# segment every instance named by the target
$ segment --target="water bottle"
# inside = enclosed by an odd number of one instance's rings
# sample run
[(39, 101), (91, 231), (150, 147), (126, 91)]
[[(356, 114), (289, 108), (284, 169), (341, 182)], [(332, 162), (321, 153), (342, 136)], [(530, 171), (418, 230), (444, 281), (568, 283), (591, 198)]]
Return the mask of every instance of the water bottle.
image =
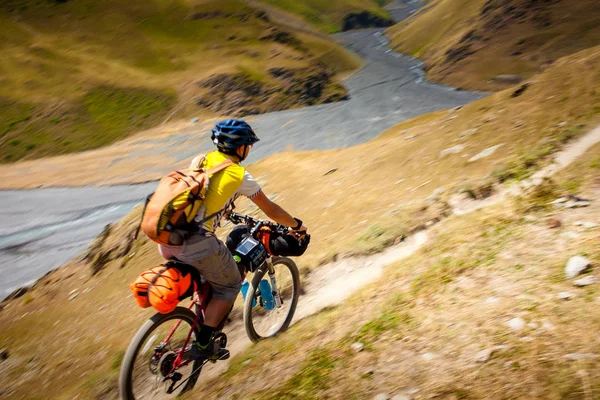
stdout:
[(269, 281), (265, 279), (260, 281), (259, 287), (263, 302), (263, 307), (267, 310), (271, 310), (275, 307), (275, 303), (274, 298)]
[[(244, 301), (246, 298), (249, 286), (249, 283), (245, 278), (242, 284), (241, 290)], [(254, 299), (253, 302), (252, 307), (255, 307), (256, 305), (256, 299)]]

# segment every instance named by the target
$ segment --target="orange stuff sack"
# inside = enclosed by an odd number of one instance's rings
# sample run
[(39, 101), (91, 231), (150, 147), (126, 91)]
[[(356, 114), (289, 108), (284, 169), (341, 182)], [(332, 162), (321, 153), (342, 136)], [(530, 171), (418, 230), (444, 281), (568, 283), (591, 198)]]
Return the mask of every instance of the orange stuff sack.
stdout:
[(145, 308), (152, 306), (159, 312), (165, 314), (173, 311), (176, 307), (181, 299), (190, 296), (197, 287), (196, 283), (193, 279), (191, 273), (185, 273), (168, 263), (150, 269), (141, 273), (138, 277), (130, 286), (136, 302), (140, 307)]
[(148, 299), (148, 286), (156, 276), (165, 266), (159, 266), (148, 270), (141, 273), (131, 285), (130, 283), (130, 288), (132, 291), (135, 302), (142, 308), (147, 308), (151, 306), (151, 305)]

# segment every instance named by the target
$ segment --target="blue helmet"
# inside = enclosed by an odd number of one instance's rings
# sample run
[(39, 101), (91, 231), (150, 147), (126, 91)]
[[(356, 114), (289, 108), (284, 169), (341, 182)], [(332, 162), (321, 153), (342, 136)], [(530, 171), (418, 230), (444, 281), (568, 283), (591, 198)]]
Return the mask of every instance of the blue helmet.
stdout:
[(235, 152), (241, 145), (251, 145), (259, 141), (258, 138), (248, 123), (242, 120), (228, 119), (229, 120), (222, 121), (216, 124), (214, 129), (212, 129), (212, 134), (211, 138), (219, 150), (220, 151), (226, 154), (235, 154)]

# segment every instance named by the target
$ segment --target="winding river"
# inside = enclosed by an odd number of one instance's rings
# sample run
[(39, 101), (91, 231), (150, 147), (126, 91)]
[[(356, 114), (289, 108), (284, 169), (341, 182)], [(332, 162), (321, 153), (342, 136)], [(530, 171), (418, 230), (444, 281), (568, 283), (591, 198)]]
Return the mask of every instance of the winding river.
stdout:
[[(252, 124), (261, 139), (249, 158), (250, 163), (284, 150), (290, 146), (297, 150), (330, 149), (348, 147), (368, 141), (398, 123), (422, 114), (463, 105), (481, 98), (484, 94), (457, 90), (425, 81), (420, 61), (394, 52), (389, 49), (382, 29), (365, 29), (337, 34), (334, 38), (365, 59), (365, 65), (344, 82), (350, 93), (350, 99), (342, 102), (260, 115), (252, 118)], [(6, 296), (14, 289), (31, 284), (41, 276), (80, 254), (106, 224), (116, 221), (127, 213), (149, 193), (153, 191), (155, 183), (146, 184), (92, 187), (32, 189), (26, 192), (15, 190), (0, 191), (0, 213), (3, 223), (0, 229), (0, 262), (4, 278), (0, 280), (0, 299)], [(181, 160), (213, 147), (203, 132), (187, 130), (181, 134), (163, 140), (165, 147), (185, 147), (176, 157)], [(401, 20), (412, 14), (421, 4), (414, 0), (396, 1), (389, 9), (396, 20)]]

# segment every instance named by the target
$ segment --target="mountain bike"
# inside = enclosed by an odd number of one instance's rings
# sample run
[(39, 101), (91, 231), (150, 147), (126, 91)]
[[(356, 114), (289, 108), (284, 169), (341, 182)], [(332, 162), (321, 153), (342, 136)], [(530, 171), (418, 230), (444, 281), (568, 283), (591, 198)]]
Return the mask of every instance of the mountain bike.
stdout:
[[(120, 373), (119, 384), (120, 395), (123, 400), (160, 399), (174, 398), (192, 389), (195, 385), (203, 368), (219, 360), (192, 360), (187, 357), (203, 322), (206, 307), (212, 296), (212, 289), (208, 282), (202, 278), (187, 308), (178, 306), (173, 312), (166, 314), (156, 313), (138, 330), (125, 353)], [(271, 256), (260, 239), (262, 229), (267, 227), (276, 232), (287, 233), (287, 227), (236, 213), (230, 212), (227, 218), (235, 224), (246, 224), (250, 233), (238, 246), (236, 252), (244, 258), (242, 262), (245, 298), (243, 313), (244, 328), (251, 342), (257, 342), (285, 331), (291, 323), (298, 301), (300, 286), (299, 272), (295, 263), (290, 258)], [(223, 350), (227, 345), (227, 336), (222, 330), (227, 320), (227, 315), (216, 330), (215, 345)], [(247, 281), (249, 272), (253, 276)], [(230, 357), (227, 352), (225, 359)]]

